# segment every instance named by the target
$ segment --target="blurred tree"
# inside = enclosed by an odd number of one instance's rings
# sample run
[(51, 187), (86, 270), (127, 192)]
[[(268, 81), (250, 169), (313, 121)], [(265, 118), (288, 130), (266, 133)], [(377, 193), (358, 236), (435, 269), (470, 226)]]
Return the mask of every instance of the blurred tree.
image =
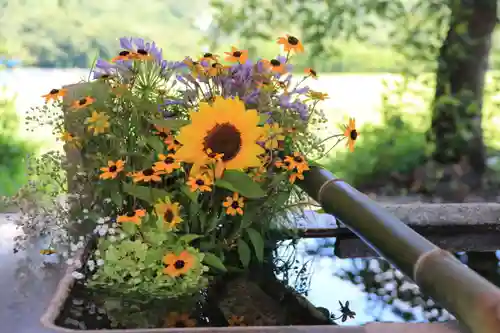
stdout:
[(496, 0), (360, 0), (356, 1), (342, 0), (274, 0), (249, 0), (241, 1), (211, 0), (216, 13), (214, 18), (223, 36), (236, 34), (245, 40), (274, 38), (277, 32), (295, 31), (308, 47), (310, 63), (314, 66), (341, 52), (336, 44), (340, 41), (358, 40), (375, 46), (395, 49), (405, 60), (399, 64), (406, 77), (415, 77), (430, 69), (436, 71), (437, 82), (432, 124), (429, 131), (429, 139), (436, 145), (432, 157), (435, 161), (444, 164), (453, 164), (465, 157), (471, 162), (471, 166), (480, 177), (483, 173), (485, 160), (481, 124), (481, 113), (483, 84), (491, 42), (491, 36), (496, 24)]

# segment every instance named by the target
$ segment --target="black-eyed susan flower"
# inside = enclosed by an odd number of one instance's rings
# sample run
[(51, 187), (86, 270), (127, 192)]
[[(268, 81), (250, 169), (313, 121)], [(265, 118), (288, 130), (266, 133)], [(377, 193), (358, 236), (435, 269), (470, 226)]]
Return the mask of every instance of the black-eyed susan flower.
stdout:
[(154, 127), (153, 134), (158, 136), (159, 137), (166, 143), (165, 141), (169, 136), (171, 131), (167, 128), (154, 125)]
[(191, 192), (194, 192), (198, 190), (201, 192), (208, 192), (212, 191), (211, 185), (212, 186), (213, 185), (213, 181), (212, 180), (207, 174), (203, 173), (200, 173), (193, 176), (190, 176), (186, 184), (189, 186)]
[(79, 138), (73, 135), (73, 134), (66, 131), (64, 131), (60, 136), (60, 138), (63, 142), (72, 147), (77, 148), (81, 148), (81, 143)]
[(167, 149), (170, 151), (174, 152), (181, 147), (182, 144), (179, 142), (173, 134), (169, 134), (164, 140), (164, 142), (167, 146)]
[(286, 63), (286, 59), (282, 57), (278, 57), (278, 58), (270, 60), (271, 61), (265, 60), (261, 60), (264, 64), (264, 66), (273, 72), (281, 74), (286, 74), (288, 71), (288, 67)]
[(211, 53), (209, 52), (205, 52), (207, 53), (204, 53), (202, 57), (201, 57), (199, 61), (201, 62), (205, 61), (208, 62), (214, 61), (212, 62), (218, 62), (219, 56)]
[(207, 70), (207, 75), (211, 77), (214, 77), (223, 74), (225, 71), (225, 67), (221, 64), (217, 62), (213, 62), (215, 63), (210, 64)]
[(124, 51), (119, 52), (119, 54), (111, 59), (111, 62), (122, 61), (131, 60), (133, 57), (133, 53), (127, 50), (122, 50)]
[(301, 42), (297, 37), (290, 35), (287, 34), (286, 37), (282, 37), (278, 38), (277, 43), (281, 45), (283, 45), (285, 53), (286, 52), (294, 51), (296, 53), (300, 53), (304, 52), (304, 48), (302, 43)]
[(353, 118), (349, 118), (349, 120), (348, 125), (344, 125), (345, 128), (344, 135), (347, 139), (347, 141), (346, 146), (350, 148), (348, 149), (352, 152), (354, 151), (354, 147), (355, 143), (359, 136), (359, 132), (357, 131), (356, 126), (355, 119)]
[(248, 59), (248, 50), (244, 50), (238, 49), (235, 46), (231, 47), (231, 52), (225, 52), (226, 55), (225, 60), (232, 63), (239, 62), (237, 63), (244, 64)]
[(163, 155), (165, 154), (160, 154), (158, 155), (159, 161), (154, 163), (154, 169), (158, 171), (163, 171), (167, 174), (171, 174), (174, 170), (179, 169), (181, 166), (180, 162), (176, 160), (175, 156), (176, 155), (172, 154)]
[(95, 102), (95, 99), (90, 96), (86, 96), (72, 102), (71, 107), (72, 109), (76, 110), (88, 107), (89, 106)]
[(226, 207), (226, 213), (229, 215), (235, 216), (236, 214), (243, 215), (244, 199), (244, 198), (240, 197), (238, 193), (234, 192), (232, 197), (228, 196), (224, 202), (223, 201), (223, 206)]
[(317, 79), (318, 75), (317, 77), (317, 72), (312, 68), (307, 68), (304, 70), (305, 74), (309, 77), (313, 77), (311, 78)]
[(294, 152), (291, 156), (286, 156), (284, 160), (288, 165), (288, 170), (292, 170), (294, 169), (298, 171), (296, 172), (302, 173), (305, 171), (309, 170), (309, 168), (308, 164), (306, 160), (302, 154), (298, 152)]
[(318, 92), (310, 90), (309, 90), (307, 94), (308, 100), (319, 101), (323, 101), (329, 98), (328, 94), (326, 93)]
[(274, 166), (277, 168), (287, 170), (293, 169), (294, 168), (290, 168), (290, 162), (285, 160), (285, 161), (282, 160), (278, 158), (274, 160)]
[(166, 254), (163, 258), (163, 262), (165, 266), (163, 270), (163, 273), (171, 277), (177, 277), (190, 271), (193, 267), (196, 259), (186, 250), (183, 250), (178, 256), (174, 253), (170, 253)]
[(118, 160), (116, 161), (108, 161), (108, 165), (109, 166), (100, 168), (102, 172), (99, 177), (101, 179), (113, 179), (117, 177), (118, 173), (120, 173), (124, 168), (125, 162), (122, 160)]
[(258, 126), (260, 119), (257, 110), (246, 110), (244, 102), (237, 98), (233, 99), (217, 96), (212, 104), (201, 102), (197, 112), (191, 112), (191, 123), (181, 128), (176, 138), (183, 145), (177, 151), (175, 155), (179, 161), (194, 164), (194, 170), (208, 163), (211, 157), (207, 154), (208, 148), (213, 153), (222, 155), (222, 168), (239, 170), (254, 167), (259, 167), (261, 163), (259, 157), (265, 150), (256, 143), (263, 133), (263, 128)]
[(231, 315), (229, 319), (228, 317), (228, 326), (232, 327), (233, 326), (247, 326), (247, 325), (244, 321), (244, 316), (241, 316)]
[(91, 117), (86, 118), (84, 123), (88, 125), (88, 130), (94, 133), (93, 134), (93, 135), (97, 135), (101, 133), (105, 133), (110, 126), (109, 121), (109, 116), (104, 113), (95, 111), (93, 111)]
[(159, 217), (163, 220), (163, 222), (171, 228), (175, 227), (178, 224), (184, 220), (180, 216), (180, 204), (176, 202), (172, 203), (168, 202), (160, 202), (154, 206), (156, 214)]
[(278, 123), (266, 123), (263, 127), (265, 131), (265, 138), (264, 136), (265, 142), (265, 148), (268, 149), (278, 149), (279, 147), (279, 142), (285, 140), (284, 132), (283, 130)]
[(161, 175), (165, 174), (165, 172), (163, 171), (157, 170), (153, 167), (154, 168), (149, 168), (136, 172), (129, 174), (132, 178), (133, 182), (160, 182), (161, 180)]
[(167, 315), (167, 316), (164, 321), (164, 326), (170, 328), (196, 327), (196, 322), (194, 319), (190, 318), (189, 314), (185, 313), (172, 312)]
[(56, 101), (60, 98), (64, 97), (66, 95), (67, 91), (67, 89), (60, 88), (62, 89), (53, 89), (48, 93), (44, 95), (40, 96), (43, 97), (45, 99), (45, 103), (47, 103), (51, 101)]
[(117, 222), (120, 223), (130, 222), (139, 225), (142, 223), (141, 218), (145, 216), (146, 214), (146, 210), (142, 209), (138, 209), (123, 215), (121, 215), (117, 217)]
[(290, 183), (293, 184), (295, 183), (296, 179), (304, 180), (304, 175), (302, 173), (298, 172), (294, 172), (290, 174), (289, 179)]
[(199, 77), (204, 75), (205, 70), (203, 66), (202, 66), (200, 62), (194, 61), (190, 58), (188, 57), (183, 60), (183, 63), (186, 64), (191, 73), (194, 77)]

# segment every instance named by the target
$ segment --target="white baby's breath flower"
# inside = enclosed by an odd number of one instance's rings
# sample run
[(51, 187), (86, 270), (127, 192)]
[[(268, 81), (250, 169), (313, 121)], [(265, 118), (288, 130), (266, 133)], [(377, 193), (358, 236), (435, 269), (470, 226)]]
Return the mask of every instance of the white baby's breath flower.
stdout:
[(81, 211), (85, 214), (87, 214), (89, 212), (88, 209), (86, 209), (86, 208)]
[(111, 198), (104, 198), (103, 201), (106, 205), (107, 204), (111, 203)]
[(78, 280), (83, 279), (85, 277), (82, 273), (76, 271), (72, 272), (73, 279), (74, 278)]
[(94, 271), (96, 264), (93, 260), (89, 260), (87, 263), (87, 266), (90, 271)]
[(108, 237), (108, 240), (111, 242), (115, 242), (117, 240), (115, 236), (112, 235)]
[(98, 256), (99, 257), (101, 255), (100, 250), (95, 250), (94, 255)]
[(98, 259), (96, 262), (98, 266), (103, 266), (104, 264), (104, 260), (102, 259)]
[(112, 228), (109, 228), (108, 230), (108, 234), (113, 235), (117, 234), (116, 233), (116, 229)]

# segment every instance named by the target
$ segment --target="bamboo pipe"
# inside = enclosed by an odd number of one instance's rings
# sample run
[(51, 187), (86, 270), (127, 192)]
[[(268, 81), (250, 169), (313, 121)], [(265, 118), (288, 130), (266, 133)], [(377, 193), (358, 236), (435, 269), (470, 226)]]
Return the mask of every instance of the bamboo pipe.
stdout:
[(450, 311), (469, 332), (476, 333), (500, 333), (500, 289), (464, 265), (450, 253), (441, 249), (427, 240), (363, 194), (325, 170), (318, 167), (311, 167), (310, 171), (305, 176), (305, 180), (300, 182), (299, 186), (322, 206), (325, 211), (337, 217), (353, 232), (378, 253), (407, 275), (412, 278), (422, 291)]

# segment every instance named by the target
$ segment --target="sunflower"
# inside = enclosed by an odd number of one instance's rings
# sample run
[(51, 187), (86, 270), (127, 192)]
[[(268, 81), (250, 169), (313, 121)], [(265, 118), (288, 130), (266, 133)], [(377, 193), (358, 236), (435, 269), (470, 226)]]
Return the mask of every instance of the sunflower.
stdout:
[(196, 326), (196, 322), (194, 319), (190, 318), (189, 314), (183, 313), (181, 314), (177, 312), (172, 312), (167, 315), (167, 316), (164, 321), (164, 326), (166, 327), (173, 328), (194, 327)]
[(201, 173), (194, 176), (190, 176), (186, 184), (190, 187), (191, 192), (196, 192), (194, 191), (198, 190), (201, 192), (208, 192), (212, 191), (211, 185), (213, 185), (212, 179), (206, 174)]
[(91, 117), (86, 118), (85, 120), (85, 124), (88, 124), (88, 130), (93, 132), (93, 135), (95, 135), (106, 132), (110, 125), (109, 122), (109, 116), (104, 113), (100, 113), (96, 111), (93, 111)]
[(241, 316), (231, 315), (229, 319), (227, 320), (228, 322), (228, 326), (247, 326), (247, 325), (244, 321), (244, 316)]
[(174, 253), (169, 253), (163, 257), (163, 263), (167, 266), (163, 269), (163, 273), (171, 277), (177, 277), (190, 271), (190, 270), (194, 265), (195, 259), (188, 251), (184, 250), (178, 256)]
[(305, 72), (306, 75), (311, 77), (315, 79), (317, 79), (317, 73), (314, 69), (310, 68), (306, 68), (304, 72)]
[(174, 203), (164, 202), (160, 202), (154, 206), (155, 210), (157, 216), (162, 218), (163, 222), (171, 228), (175, 227), (178, 224), (184, 220), (179, 216), (180, 212), (180, 204), (176, 202)]
[(146, 214), (146, 210), (141, 209), (137, 209), (124, 215), (121, 215), (117, 217), (117, 222), (122, 223), (127, 222), (131, 222), (135, 224), (140, 225), (141, 223), (141, 218), (145, 216)]
[(136, 172), (129, 174), (133, 179), (133, 182), (160, 182), (161, 180), (160, 174), (161, 175), (165, 174), (165, 172), (160, 170), (157, 170), (154, 166), (153, 168), (149, 168)]
[(285, 74), (288, 72), (286, 64), (284, 61), (280, 61), (279, 59), (273, 59), (269, 61), (266, 60), (262, 60), (262, 61), (267, 69), (268, 68), (273, 72), (281, 74)]
[(181, 161), (194, 164), (193, 169), (197, 171), (200, 166), (205, 165), (211, 160), (207, 152), (209, 148), (211, 153), (222, 154), (222, 170), (227, 169), (239, 170), (262, 165), (259, 156), (265, 150), (257, 144), (257, 140), (263, 135), (263, 129), (258, 126), (260, 119), (256, 110), (246, 110), (245, 105), (239, 98), (225, 99), (217, 95), (213, 104), (201, 102), (198, 112), (191, 111), (191, 123), (181, 128), (177, 139), (183, 146), (176, 151), (176, 158)]
[(44, 95), (40, 96), (43, 97), (45, 99), (45, 103), (47, 103), (51, 100), (56, 101), (60, 98), (65, 96), (67, 92), (67, 89), (63, 89), (53, 89), (48, 93)]
[(87, 97), (82, 97), (81, 99), (73, 101), (71, 105), (71, 108), (75, 110), (80, 109), (87, 107), (95, 102), (95, 99), (90, 96), (85, 96)]
[(79, 138), (70, 133), (66, 131), (60, 135), (60, 139), (64, 142), (70, 146), (77, 148), (81, 148), (81, 143)]
[(180, 163), (176, 160), (174, 155), (172, 154), (163, 155), (165, 154), (160, 154), (158, 155), (159, 161), (154, 163), (154, 169), (158, 171), (163, 171), (167, 174), (171, 174), (175, 169), (179, 169), (181, 167)]
[(290, 183), (293, 184), (295, 183), (296, 179), (304, 180), (304, 175), (302, 173), (298, 172), (293, 172), (295, 173), (290, 174), (289, 179)]
[(304, 48), (300, 40), (297, 38), (291, 35), (286, 34), (286, 37), (282, 37), (278, 38), (277, 43), (284, 46), (284, 51), (287, 52), (293, 51), (296, 53), (300, 53), (304, 52)]
[(125, 51), (122, 51), (116, 56), (111, 59), (111, 62), (121, 61), (130, 60), (133, 58), (133, 53), (127, 50), (123, 50)]
[(359, 136), (360, 135), (356, 128), (355, 118), (349, 118), (349, 120), (348, 125), (344, 125), (345, 128), (344, 135), (347, 139), (348, 140), (346, 146), (348, 146), (350, 151), (353, 152), (355, 143)]
[(305, 171), (309, 170), (309, 168), (308, 164), (306, 160), (302, 154), (298, 152), (294, 152), (292, 156), (286, 156), (284, 160), (288, 165), (288, 170), (293, 170), (293, 169), (297, 170), (298, 173), (302, 173)]
[(231, 52), (225, 52), (226, 56), (225, 60), (234, 63), (234, 62), (238, 62), (241, 64), (245, 64), (248, 59), (248, 50), (240, 50), (233, 46), (232, 48), (231, 46)]
[(109, 166), (100, 168), (100, 169), (103, 173), (98, 177), (101, 179), (113, 179), (117, 177), (118, 173), (122, 171), (124, 168), (124, 164), (125, 164), (123, 160), (117, 160), (116, 162), (112, 161), (108, 161), (108, 165)]
[(279, 142), (285, 140), (285, 136), (283, 134), (283, 130), (279, 125), (278, 123), (266, 123), (263, 127), (266, 133), (265, 142), (265, 148), (268, 149), (278, 149), (279, 147)]
[(227, 208), (226, 213), (230, 215), (235, 216), (236, 214), (243, 215), (243, 211), (242, 209), (244, 206), (244, 198), (240, 197), (238, 193), (234, 192), (232, 197), (228, 196), (227, 198), (226, 196), (226, 201), (223, 202), (223, 206)]

